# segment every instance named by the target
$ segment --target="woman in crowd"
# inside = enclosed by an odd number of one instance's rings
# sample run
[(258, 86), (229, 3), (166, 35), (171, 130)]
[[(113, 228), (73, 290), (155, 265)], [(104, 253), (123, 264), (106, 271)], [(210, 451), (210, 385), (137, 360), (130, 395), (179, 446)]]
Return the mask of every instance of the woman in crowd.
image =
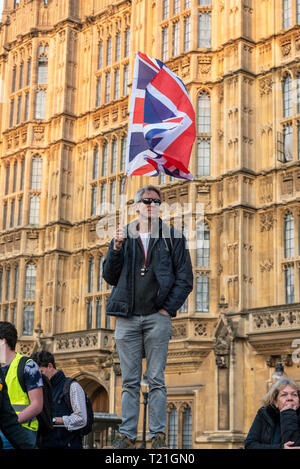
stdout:
[(245, 449), (300, 449), (300, 389), (297, 383), (291, 379), (286, 378), (282, 378), (275, 382), (263, 399), (263, 405), (258, 411), (245, 441)]

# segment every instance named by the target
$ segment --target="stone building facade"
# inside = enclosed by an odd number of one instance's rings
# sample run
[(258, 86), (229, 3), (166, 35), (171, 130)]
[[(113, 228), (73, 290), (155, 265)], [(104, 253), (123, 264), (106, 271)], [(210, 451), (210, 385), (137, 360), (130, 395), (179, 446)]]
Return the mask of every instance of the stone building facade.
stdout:
[[(281, 360), (289, 377), (298, 379), (297, 341), (300, 330), (300, 168), (300, 2), (296, 0), (111, 0), (4, 0), (0, 37), (0, 319), (14, 322), (19, 330), (19, 350), (29, 353), (43, 346), (54, 352), (59, 368), (78, 379), (92, 398), (95, 411), (120, 414), (121, 381), (120, 368), (113, 338), (114, 320), (105, 317), (105, 302), (111, 290), (100, 275), (110, 236), (99, 237), (99, 223), (108, 229), (113, 223), (107, 212), (107, 203), (116, 208), (118, 221), (123, 210), (124, 172), (130, 89), (135, 53), (138, 49), (163, 61), (185, 82), (196, 112), (196, 141), (192, 152), (190, 168), (195, 180), (185, 182), (161, 176), (150, 181), (161, 186), (165, 203), (190, 206), (191, 233), (197, 234), (190, 242), (195, 281), (193, 292), (174, 320), (166, 372), (168, 392), (168, 434), (171, 447), (216, 448), (240, 448), (263, 396), (270, 384), (276, 361)], [(133, 177), (128, 184), (126, 201), (129, 210), (136, 189), (147, 182), (146, 178)], [(199, 217), (198, 206), (203, 208), (204, 216)]]

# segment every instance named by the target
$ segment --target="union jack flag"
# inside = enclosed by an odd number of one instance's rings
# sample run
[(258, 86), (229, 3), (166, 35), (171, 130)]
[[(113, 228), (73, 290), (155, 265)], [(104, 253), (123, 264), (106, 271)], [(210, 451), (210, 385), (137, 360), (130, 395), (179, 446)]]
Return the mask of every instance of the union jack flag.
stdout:
[(157, 176), (160, 171), (176, 178), (187, 179), (194, 179), (188, 169), (190, 156), (196, 133), (195, 128), (195, 113), (185, 86), (179, 77), (166, 67), (161, 61), (154, 59), (143, 53), (137, 52), (134, 69), (130, 107), (126, 162), (126, 175), (134, 175)]

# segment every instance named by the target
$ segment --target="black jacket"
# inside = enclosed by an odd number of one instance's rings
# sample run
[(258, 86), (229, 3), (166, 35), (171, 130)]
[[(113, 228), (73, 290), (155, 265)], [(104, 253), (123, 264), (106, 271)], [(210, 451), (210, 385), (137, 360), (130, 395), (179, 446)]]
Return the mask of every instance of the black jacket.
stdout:
[[(288, 441), (294, 441), (296, 444), (296, 435), (298, 438), (298, 445), (300, 442), (300, 436), (298, 424), (300, 416), (300, 408), (298, 411), (288, 410), (281, 412), (274, 406), (270, 405), (259, 408), (245, 441), (245, 449), (283, 449), (283, 445)], [(276, 425), (280, 425), (281, 443), (274, 443), (275, 429)]]
[[(147, 258), (151, 257), (151, 267), (158, 284), (158, 291), (155, 303), (156, 310), (165, 309), (171, 316), (175, 317), (178, 309), (182, 306), (193, 287), (193, 275), (191, 262), (189, 252), (186, 246), (186, 241), (182, 234), (172, 229), (171, 230), (171, 238), (167, 239), (170, 232), (170, 228), (159, 220), (157, 237), (154, 238), (151, 244), (151, 256), (149, 252)], [(103, 266), (103, 277), (109, 284), (114, 286), (106, 306), (106, 311), (108, 315), (127, 317), (132, 314), (134, 305), (134, 289), (136, 245), (136, 229), (137, 221), (135, 220), (126, 227), (127, 233), (127, 237), (120, 251), (113, 251), (113, 239), (111, 242)]]
[[(34, 446), (32, 442), (30, 437), (24, 428), (18, 422), (17, 416), (13, 408), (10, 403), (4, 376), (0, 369), (0, 429), (8, 440), (9, 440), (15, 449), (34, 449)], [(0, 450), (2, 447), (2, 441), (0, 436)]]

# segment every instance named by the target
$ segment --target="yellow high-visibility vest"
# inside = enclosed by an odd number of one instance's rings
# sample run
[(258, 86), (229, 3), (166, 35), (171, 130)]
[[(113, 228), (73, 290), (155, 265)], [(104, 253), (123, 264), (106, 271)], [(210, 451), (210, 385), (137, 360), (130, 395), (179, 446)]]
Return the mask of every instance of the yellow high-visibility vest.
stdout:
[[(16, 356), (9, 366), (8, 372), (5, 380), (7, 385), (9, 398), (12, 406), (17, 414), (18, 414), (27, 407), (30, 403), (30, 401), (27, 393), (24, 392), (20, 384), (18, 379), (17, 372), (18, 365), (22, 357), (22, 355), (16, 352)], [(30, 422), (26, 422), (21, 425), (33, 431), (38, 431), (38, 421), (35, 416)]]

